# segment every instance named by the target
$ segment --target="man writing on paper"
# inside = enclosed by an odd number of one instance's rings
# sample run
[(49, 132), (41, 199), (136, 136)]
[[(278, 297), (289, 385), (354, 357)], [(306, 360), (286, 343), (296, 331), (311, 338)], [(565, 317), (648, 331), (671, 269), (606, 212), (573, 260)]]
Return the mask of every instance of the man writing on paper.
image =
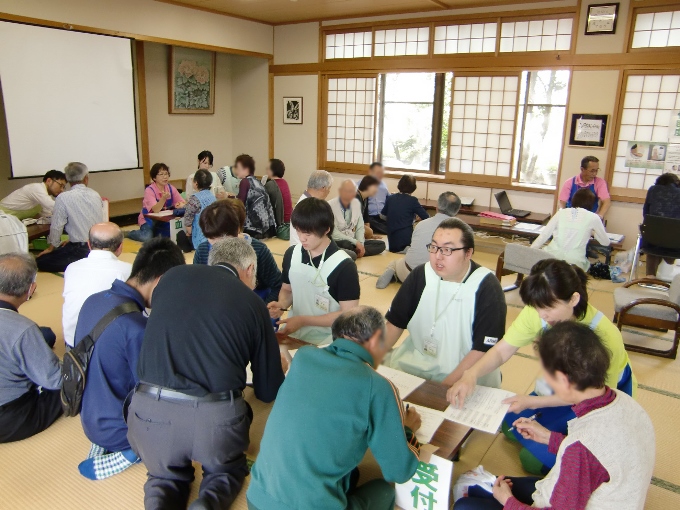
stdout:
[[(386, 345), (393, 347), (406, 328), (410, 336), (387, 356), (384, 363), (393, 368), (448, 385), (455, 382), (503, 336), (507, 309), (502, 288), (492, 272), (471, 260), (474, 250), (474, 234), (470, 226), (458, 218), (450, 218), (441, 222), (428, 245), (430, 261), (413, 269), (396, 295), (386, 315), (387, 322)], [(500, 387), (500, 372), (497, 370), (487, 375), (482, 385), (493, 387)]]
[[(393, 510), (395, 505), (395, 490), (388, 482), (404, 483), (414, 475), (419, 462), (419, 445), (415, 435), (420, 426), (420, 417), (412, 408), (405, 412), (396, 387), (374, 370), (386, 352), (384, 341), (385, 324), (380, 312), (370, 307), (358, 307), (339, 316), (332, 324), (333, 343), (326, 349), (304, 347), (299, 350), (281, 387), (267, 423), (247, 496), (249, 510), (329, 510), (360, 509)], [(369, 447), (382, 470), (385, 480), (377, 479), (357, 487), (359, 476), (357, 468)], [(282, 440), (291, 431), (295, 431), (303, 440)], [(349, 398), (338, 398), (341, 392)]]

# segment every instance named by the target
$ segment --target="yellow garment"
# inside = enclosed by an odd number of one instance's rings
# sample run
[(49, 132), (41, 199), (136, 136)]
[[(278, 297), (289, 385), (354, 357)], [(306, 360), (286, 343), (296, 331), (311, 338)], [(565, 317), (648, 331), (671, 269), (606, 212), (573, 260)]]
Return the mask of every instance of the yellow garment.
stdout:
[[(626, 367), (630, 363), (628, 355), (625, 349), (621, 333), (618, 329), (605, 315), (593, 330), (599, 336), (605, 346), (611, 353), (610, 367), (607, 373), (606, 384), (612, 388), (616, 388), (621, 374)], [(509, 345), (519, 348), (531, 344), (544, 328), (544, 323), (535, 308), (526, 305), (504, 335), (504, 339)], [(584, 317), (578, 322), (587, 326), (591, 324), (598, 310), (589, 304)], [(637, 389), (637, 381), (633, 373), (633, 396), (635, 397)]]

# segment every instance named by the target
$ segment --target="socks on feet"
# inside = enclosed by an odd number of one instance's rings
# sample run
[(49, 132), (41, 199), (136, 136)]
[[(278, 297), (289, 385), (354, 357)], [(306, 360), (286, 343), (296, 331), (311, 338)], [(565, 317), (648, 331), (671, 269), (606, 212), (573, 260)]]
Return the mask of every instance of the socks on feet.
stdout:
[(80, 463), (78, 467), (80, 473), (85, 477), (92, 480), (101, 480), (122, 472), (140, 460), (132, 450), (128, 449), (121, 452), (108, 453), (93, 456)]
[(378, 279), (376, 283), (376, 288), (383, 289), (387, 287), (392, 281), (394, 277), (395, 273), (394, 269), (388, 267), (382, 275)]

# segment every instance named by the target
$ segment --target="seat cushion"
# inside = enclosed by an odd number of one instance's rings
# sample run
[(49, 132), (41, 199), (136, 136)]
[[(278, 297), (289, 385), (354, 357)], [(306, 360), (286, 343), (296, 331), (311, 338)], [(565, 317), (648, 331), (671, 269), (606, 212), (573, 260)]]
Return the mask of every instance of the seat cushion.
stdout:
[(514, 243), (511, 243), (505, 246), (504, 259), (504, 269), (528, 275), (535, 264), (542, 260), (555, 258), (555, 256), (544, 250), (529, 247)]
[[(620, 287), (614, 290), (615, 312), (620, 312), (623, 307), (635, 300), (645, 298), (654, 298), (669, 301), (669, 297), (667, 292), (649, 289), (635, 285), (627, 288)], [(678, 321), (678, 314), (673, 309), (664, 306), (649, 304), (644, 304), (635, 307), (628, 312), (630, 314), (663, 320), (674, 321)]]

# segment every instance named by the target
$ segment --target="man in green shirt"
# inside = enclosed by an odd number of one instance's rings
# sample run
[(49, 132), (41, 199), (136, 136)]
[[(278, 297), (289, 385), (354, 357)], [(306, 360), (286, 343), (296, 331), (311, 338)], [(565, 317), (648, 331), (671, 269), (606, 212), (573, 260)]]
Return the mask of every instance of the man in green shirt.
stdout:
[[(247, 495), (249, 510), (327, 510), (364, 509), (393, 510), (395, 503), (395, 490), (388, 482), (404, 483), (414, 475), (419, 461), (419, 445), (414, 433), (420, 426), (420, 418), (414, 409), (404, 410), (396, 387), (374, 370), (386, 353), (383, 337), (385, 324), (381, 313), (370, 307), (358, 307), (339, 316), (332, 325), (333, 344), (324, 349), (303, 346), (296, 355), (269, 417)], [(357, 488), (358, 472), (356, 468), (363, 458), (369, 447), (386, 478), (371, 481)]]

